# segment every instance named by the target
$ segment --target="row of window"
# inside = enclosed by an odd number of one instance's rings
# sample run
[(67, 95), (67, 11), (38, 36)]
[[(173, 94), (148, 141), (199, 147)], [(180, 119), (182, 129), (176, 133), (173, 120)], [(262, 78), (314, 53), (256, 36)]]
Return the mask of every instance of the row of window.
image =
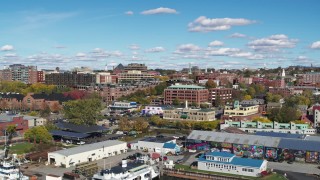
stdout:
[(232, 165), (226, 165), (220, 164), (210, 163), (206, 163), (206, 164), (207, 167), (211, 167), (223, 169), (228, 169), (237, 170), (237, 167)]

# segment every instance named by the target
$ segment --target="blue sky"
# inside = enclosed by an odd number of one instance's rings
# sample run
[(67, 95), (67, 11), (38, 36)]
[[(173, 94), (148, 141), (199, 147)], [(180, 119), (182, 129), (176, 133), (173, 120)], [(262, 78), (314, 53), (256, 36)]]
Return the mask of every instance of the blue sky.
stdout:
[(147, 0), (97, 0), (93, 1), (81, 0), (51, 0), (41, 1), (32, 0), (24, 1), (13, 0), (0, 2), (0, 65), (3, 66), (15, 63), (22, 63), (28, 65), (37, 65), (39, 69), (44, 68), (53, 68), (58, 66), (62, 69), (70, 69), (77, 66), (88, 66), (94, 69), (103, 69), (107, 63), (110, 68), (120, 63), (126, 64), (134, 62), (143, 63), (153, 68), (181, 69), (190, 63), (205, 68), (243, 68), (272, 67), (295, 65), (320, 65), (320, 25), (319, 21), (320, 1), (316, 0), (266, 0), (262, 1), (246, 0), (170, 0), (151, 1)]

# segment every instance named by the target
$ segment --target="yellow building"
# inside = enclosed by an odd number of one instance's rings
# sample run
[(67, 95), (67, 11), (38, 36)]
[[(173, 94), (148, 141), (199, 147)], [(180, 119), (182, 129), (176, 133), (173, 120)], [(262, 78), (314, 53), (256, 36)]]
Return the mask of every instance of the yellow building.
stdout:
[(167, 109), (163, 110), (163, 119), (172, 120), (183, 120), (202, 121), (211, 121), (215, 120), (215, 111), (212, 109), (198, 109), (180, 108), (173, 108), (171, 109)]
[(260, 115), (259, 112), (259, 105), (239, 105), (239, 102), (237, 101), (236, 100), (233, 106), (225, 106), (224, 113), (224, 114), (221, 119), (224, 120), (232, 120), (236, 121), (247, 120), (251, 120), (251, 119)]

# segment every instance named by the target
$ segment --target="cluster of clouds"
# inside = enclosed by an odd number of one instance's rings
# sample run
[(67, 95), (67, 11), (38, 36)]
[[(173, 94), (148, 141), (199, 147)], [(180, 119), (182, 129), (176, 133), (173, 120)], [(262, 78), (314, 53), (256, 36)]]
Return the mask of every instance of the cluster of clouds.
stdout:
[(188, 30), (192, 32), (204, 32), (219, 31), (228, 30), (233, 26), (242, 26), (252, 24), (256, 22), (256, 21), (246, 19), (242, 18), (215, 18), (211, 19), (204, 16), (200, 16), (192, 22), (188, 24)]

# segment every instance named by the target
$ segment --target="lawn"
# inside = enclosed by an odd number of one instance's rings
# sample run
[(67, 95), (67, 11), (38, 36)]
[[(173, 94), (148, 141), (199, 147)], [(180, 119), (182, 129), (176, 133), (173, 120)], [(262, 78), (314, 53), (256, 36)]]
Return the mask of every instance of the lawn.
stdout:
[(211, 174), (221, 175), (224, 176), (235, 177), (239, 178), (240, 177), (244, 179), (250, 179), (254, 180), (258, 179), (269, 180), (284, 180), (287, 178), (285, 178), (281, 175), (274, 173), (268, 176), (264, 177), (254, 177), (246, 176), (242, 176), (231, 174), (215, 172), (203, 171), (204, 170), (191, 169), (189, 166), (177, 164), (175, 165), (175, 169), (182, 169), (186, 171), (197, 172)]
[(32, 148), (34, 145), (31, 143), (23, 142), (25, 143), (20, 143), (14, 144), (10, 147), (9, 152), (11, 154), (21, 154), (25, 153), (30, 152)]

